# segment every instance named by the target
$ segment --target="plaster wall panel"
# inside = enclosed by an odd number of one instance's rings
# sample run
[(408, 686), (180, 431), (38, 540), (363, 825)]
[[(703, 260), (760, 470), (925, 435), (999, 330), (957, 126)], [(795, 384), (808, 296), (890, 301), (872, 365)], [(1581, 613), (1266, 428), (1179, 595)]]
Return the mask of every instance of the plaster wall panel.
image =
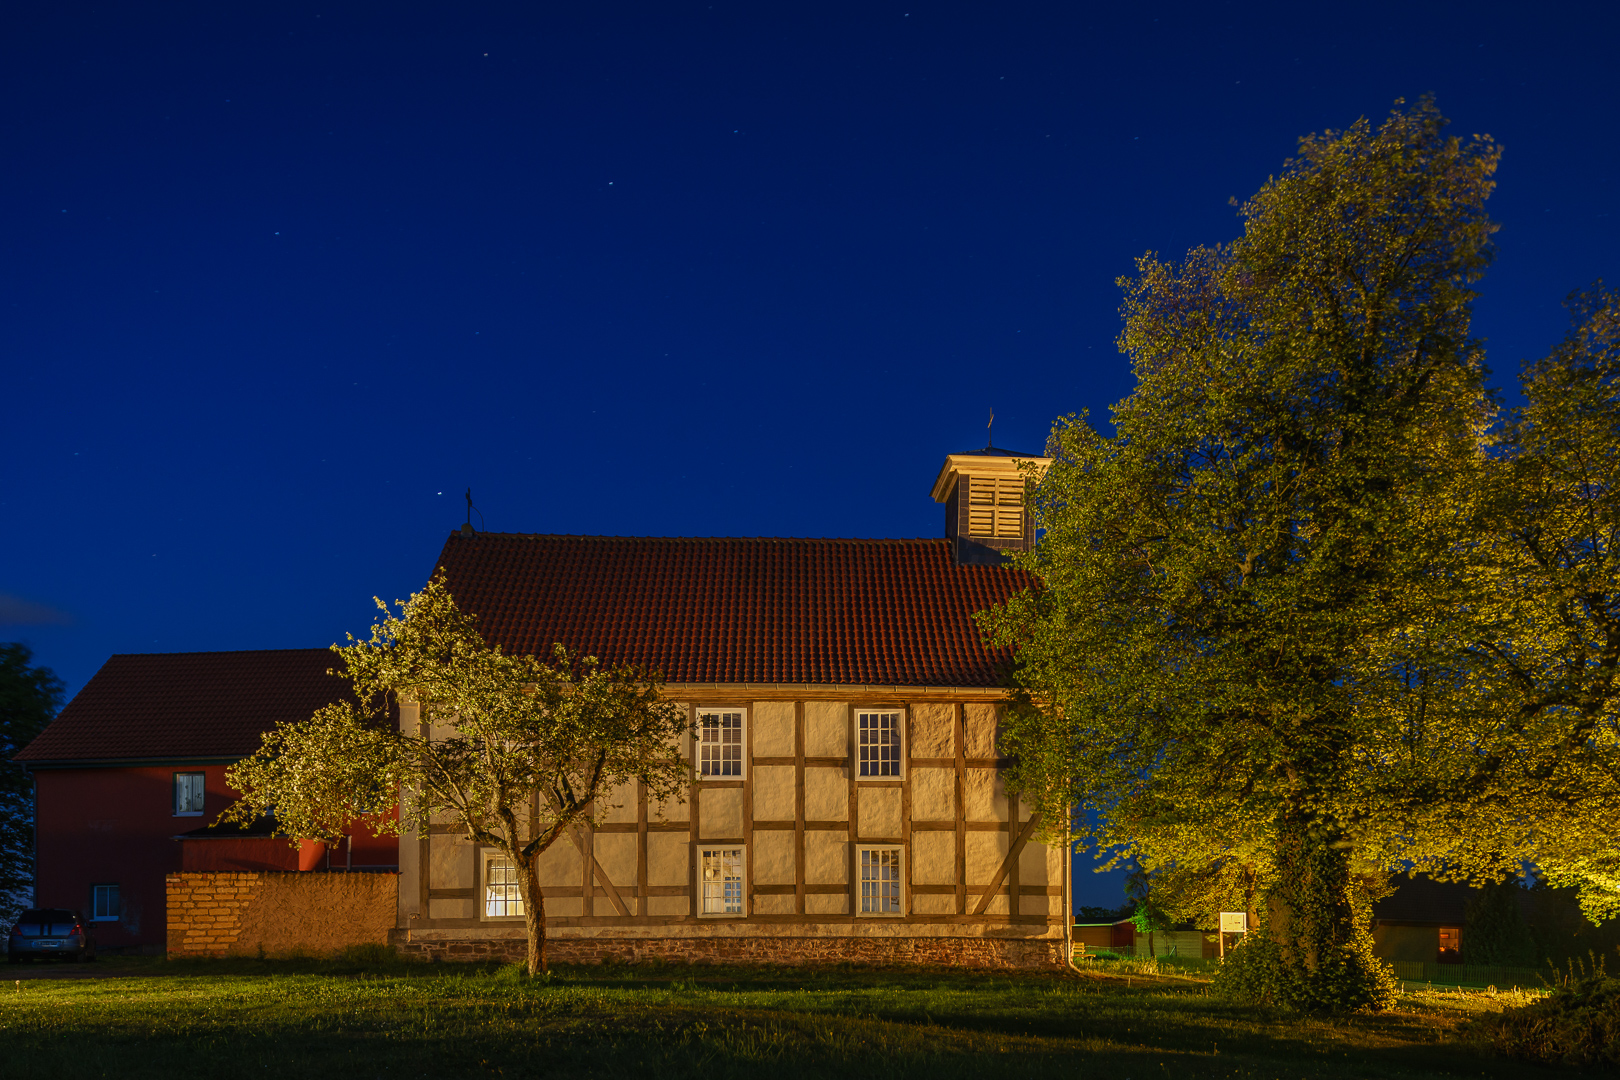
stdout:
[(741, 788), (705, 788), (702, 793), (700, 803), (699, 838), (704, 839), (740, 839), (743, 834), (742, 820), (743, 792)]
[(649, 800), (648, 809), (649, 821), (672, 823), (686, 822), (689, 818), (690, 802), (687, 794), (683, 793), (678, 797), (672, 797), (662, 800)]
[(954, 756), (954, 706), (944, 703), (926, 703), (913, 706), (911, 710), (911, 732), (913, 742), (908, 754), (913, 758), (949, 758)]
[(898, 839), (901, 835), (901, 791), (897, 788), (869, 788), (860, 789), (858, 802), (859, 820), (858, 836), (869, 838), (889, 838)]
[(1061, 897), (1056, 896), (1024, 895), (1019, 897), (1019, 914), (1024, 915), (1048, 915), (1060, 913)]
[(638, 839), (636, 835), (625, 833), (598, 833), (594, 839), (594, 852), (597, 862), (613, 884), (621, 888), (632, 887), (636, 884), (637, 855)]
[(911, 882), (918, 885), (955, 885), (955, 832), (912, 832), (911, 843)]
[(583, 866), (582, 856), (571, 835), (565, 832), (539, 857), (536, 868), (538, 879), (542, 887), (577, 886), (581, 883)]
[(812, 757), (844, 757), (848, 755), (848, 706), (840, 702), (825, 702), (814, 701), (806, 703), (806, 755)]
[(965, 705), (965, 756), (970, 759), (996, 758), (997, 727), (999, 708), (992, 704), (975, 703)]
[(475, 871), (473, 859), (473, 847), (470, 843), (450, 836), (439, 835), (432, 837), (429, 888), (463, 888), (475, 885)]
[(689, 914), (689, 900), (685, 897), (654, 896), (649, 898), (648, 903), (649, 916), (677, 916)]
[(637, 790), (634, 782), (615, 787), (603, 801), (601, 821), (615, 823), (634, 823), (637, 819)]
[(795, 769), (791, 766), (756, 766), (751, 772), (751, 782), (753, 786), (753, 809), (755, 821), (793, 821), (796, 813), (796, 790)]
[(794, 914), (796, 898), (792, 895), (756, 895), (754, 899), (754, 913), (761, 915), (781, 915)]
[(807, 884), (846, 884), (848, 876), (848, 848), (847, 839), (836, 833), (822, 832), (806, 832), (805, 837), (805, 871)]
[(842, 821), (848, 819), (849, 808), (847, 767), (815, 767), (806, 769), (806, 819), (812, 821)]
[(1008, 808), (999, 770), (984, 768), (965, 769), (963, 784), (964, 811), (966, 820), (981, 822), (1006, 820)]
[(791, 702), (755, 702), (752, 708), (751, 716), (753, 728), (751, 739), (751, 755), (757, 757), (792, 757), (795, 753), (795, 705)]
[(477, 917), (477, 901), (469, 899), (429, 899), (429, 917), (433, 919), (461, 919)]
[(689, 882), (689, 870), (690, 848), (686, 835), (666, 833), (648, 833), (648, 884), (655, 886), (687, 886)]
[[(545, 912), (548, 917), (556, 917), (560, 918), (571, 917), (581, 917), (583, 913), (583, 901), (577, 896), (571, 897), (544, 897)], [(611, 910), (610, 902), (606, 901), (599, 902)]]
[(970, 832), (966, 834), (965, 856), (967, 883), (970, 889), (990, 884), (1008, 851), (1008, 838), (1006, 833)]
[(912, 770), (911, 777), (912, 790), (911, 813), (913, 821), (936, 821), (951, 822), (955, 820), (955, 773), (953, 769), (917, 768)]
[[(989, 904), (984, 910), (984, 914), (991, 915), (1005, 915), (1009, 913), (1009, 898), (1004, 894), (999, 894), (991, 897)], [(978, 898), (974, 896), (969, 896), (969, 909), (971, 910), (977, 906)]]
[(1055, 849), (1031, 840), (1022, 850), (1019, 857), (1019, 871), (1021, 884), (1030, 885), (1061, 884), (1061, 876), (1051, 876), (1060, 873), (1060, 866), (1052, 856)]
[(839, 894), (810, 894), (806, 896), (806, 913), (811, 914), (849, 914), (849, 897), (845, 894)]
[(779, 885), (794, 885), (795, 869), (795, 835), (790, 831), (757, 831), (753, 835), (753, 871), (756, 884)]
[(956, 910), (955, 896), (951, 894), (913, 894), (912, 901), (912, 914), (922, 915), (954, 914)]

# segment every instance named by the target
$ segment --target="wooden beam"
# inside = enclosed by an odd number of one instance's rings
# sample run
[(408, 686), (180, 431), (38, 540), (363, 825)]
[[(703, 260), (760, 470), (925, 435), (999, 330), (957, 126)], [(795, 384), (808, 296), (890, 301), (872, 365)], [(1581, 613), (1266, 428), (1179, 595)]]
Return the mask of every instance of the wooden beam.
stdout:
[[(1033, 833), (1039, 819), (1039, 814), (1032, 814), (1019, 833), (991, 884), (984, 891), (973, 911), (974, 916), (984, 913), (992, 897), (998, 892), (1014, 866), (1029, 838)], [(1009, 916), (1017, 917), (1015, 912), (1008, 911)]]
[(805, 726), (805, 708), (803, 700), (795, 700), (795, 804), (796, 808), (795, 827), (795, 913), (802, 916), (806, 913), (805, 890), (806, 868), (805, 837), (806, 797), (805, 774), (806, 749)]
[(956, 909), (958, 916), (967, 912), (965, 851), (966, 845), (965, 793), (964, 789), (965, 747), (965, 710), (963, 704), (959, 702), (953, 705), (955, 820), (955, 863)]
[(643, 918), (648, 915), (648, 803), (645, 782), (637, 781), (637, 833), (638, 837), (637, 854), (637, 915)]

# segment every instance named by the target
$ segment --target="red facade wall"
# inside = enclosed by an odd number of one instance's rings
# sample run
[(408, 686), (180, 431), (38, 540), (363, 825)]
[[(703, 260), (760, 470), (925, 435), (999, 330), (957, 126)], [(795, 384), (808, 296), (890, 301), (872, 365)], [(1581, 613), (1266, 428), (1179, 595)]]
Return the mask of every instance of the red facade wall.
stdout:
[[(182, 871), (182, 849), (218, 845), (260, 845), (255, 854), (273, 860), (285, 854), (297, 869), (297, 853), (286, 841), (214, 840), (179, 843), (171, 838), (212, 822), (237, 796), (223, 780), (227, 765), (181, 765), (70, 769), (40, 769), (34, 773), (37, 797), (37, 905), (67, 907), (91, 914), (91, 886), (98, 884), (119, 884), (122, 912), (118, 921), (93, 924), (98, 944), (103, 949), (146, 947), (159, 952), (167, 941), (165, 876)], [(174, 772), (205, 772), (205, 806), (202, 816), (174, 815)], [(354, 839), (353, 865), (397, 865), (397, 838), (374, 838), (363, 832)], [(334, 868), (341, 866), (342, 851), (334, 853)]]

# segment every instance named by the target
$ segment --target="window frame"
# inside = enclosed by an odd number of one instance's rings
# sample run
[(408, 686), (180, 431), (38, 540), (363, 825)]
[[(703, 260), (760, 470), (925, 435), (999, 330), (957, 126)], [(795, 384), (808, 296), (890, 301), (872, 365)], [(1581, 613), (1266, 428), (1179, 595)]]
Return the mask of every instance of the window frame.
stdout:
[[(693, 772), (699, 782), (726, 782), (745, 781), (748, 775), (750, 719), (749, 709), (745, 705), (693, 706), (693, 728), (691, 738)], [(740, 724), (738, 772), (734, 774), (707, 774), (703, 772), (703, 758), (702, 721), (705, 714), (722, 714), (739, 713)]]
[[(857, 844), (855, 857), (854, 892), (852, 908), (857, 918), (903, 918), (907, 917), (906, 904), (906, 847), (902, 844)], [(864, 903), (863, 856), (868, 852), (891, 852), (895, 854), (897, 880), (895, 884), (897, 911), (863, 911)]]
[[(119, 883), (92, 883), (90, 887), (90, 922), (116, 922), (120, 920), (122, 915), (121, 888)], [(98, 914), (99, 906), (99, 900), (102, 890), (110, 890), (117, 908), (116, 913), (108, 915)]]
[[(853, 708), (853, 720), (854, 744), (851, 749), (853, 759), (852, 763), (857, 783), (872, 784), (903, 782), (907, 777), (909, 718), (909, 708), (902, 705), (874, 706), (868, 705), (858, 705)], [(862, 771), (861, 748), (861, 714), (894, 714), (896, 718), (895, 732), (898, 748), (896, 764), (897, 771), (890, 775), (865, 775)]]
[[(206, 783), (207, 775), (205, 771), (177, 771), (172, 772), (171, 802), (172, 816), (177, 817), (198, 817), (205, 816), (206, 810)], [(200, 781), (202, 808), (195, 810), (180, 810), (180, 781), (181, 777), (197, 777)]]
[(496, 901), (515, 905), (519, 910), (514, 914), (491, 915), (488, 911), (489, 868), (493, 863), (500, 862), (511, 866), (514, 874), (511, 888), (518, 889), (515, 877), (517, 869), (506, 853), (495, 847), (482, 846), (477, 849), (476, 878), (474, 889), (474, 899), (478, 906), (478, 917), (481, 922), (508, 924), (526, 921), (526, 914), (523, 908), (524, 902), (519, 894), (509, 900)]
[[(696, 851), (696, 881), (698, 892), (696, 910), (699, 918), (739, 919), (749, 917), (749, 901), (747, 893), (747, 847), (741, 844), (706, 844), (698, 843)], [(707, 897), (705, 892), (704, 869), (705, 858), (712, 853), (723, 858), (731, 852), (737, 855), (738, 911), (706, 911)], [(723, 902), (725, 880), (722, 869), (721, 888)]]

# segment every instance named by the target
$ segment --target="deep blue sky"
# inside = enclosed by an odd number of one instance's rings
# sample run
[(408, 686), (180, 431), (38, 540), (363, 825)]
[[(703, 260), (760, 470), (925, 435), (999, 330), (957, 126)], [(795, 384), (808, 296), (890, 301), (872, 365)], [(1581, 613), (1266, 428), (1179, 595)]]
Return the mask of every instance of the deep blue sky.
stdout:
[(0, 639), (23, 639), (76, 690), (112, 652), (319, 646), (370, 623), (370, 596), (401, 597), (423, 581), (470, 485), (490, 530), (616, 534), (929, 536), (943, 525), (927, 491), (944, 452), (981, 446), (992, 405), (998, 445), (1038, 449), (1055, 415), (1105, 407), (1128, 392), (1113, 280), (1150, 248), (1171, 256), (1237, 232), (1228, 196), (1248, 196), (1288, 157), (1299, 134), (1386, 114), (1394, 98), (1433, 92), (1460, 132), (1490, 132), (1507, 146), (1491, 213), (1504, 225), (1475, 319), (1501, 379), (1564, 333), (1563, 296), (1599, 276), (1618, 279), (1615, 5), (1440, 4), (737, 4), (76, 4), (10, 5), (0, 25), (0, 404)]

